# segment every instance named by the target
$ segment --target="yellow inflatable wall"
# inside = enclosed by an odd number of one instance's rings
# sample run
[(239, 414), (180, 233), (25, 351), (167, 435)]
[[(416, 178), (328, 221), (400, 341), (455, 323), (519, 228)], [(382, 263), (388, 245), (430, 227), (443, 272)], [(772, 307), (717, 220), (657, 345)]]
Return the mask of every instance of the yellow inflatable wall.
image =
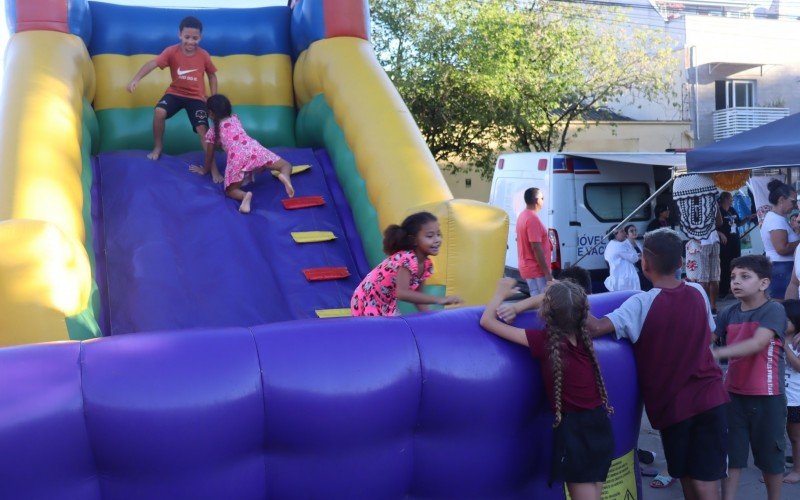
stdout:
[(82, 217), (83, 199), (81, 180), (82, 107), (84, 98), (91, 101), (94, 94), (94, 71), (84, 44), (77, 36), (47, 31), (17, 33), (10, 40), (6, 53), (6, 66), (0, 110), (2, 131), (0, 137), (0, 282), (0, 345), (12, 345), (40, 341), (69, 339), (65, 318), (79, 313), (87, 307), (91, 289), (91, 276), (89, 259), (84, 245), (87, 237)]

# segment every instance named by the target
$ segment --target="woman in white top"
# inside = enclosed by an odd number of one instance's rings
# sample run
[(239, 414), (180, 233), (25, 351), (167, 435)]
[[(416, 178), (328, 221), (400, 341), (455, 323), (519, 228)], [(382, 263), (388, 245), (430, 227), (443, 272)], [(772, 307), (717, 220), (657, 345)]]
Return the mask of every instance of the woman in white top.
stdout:
[(791, 228), (786, 217), (797, 204), (796, 198), (797, 194), (795, 190), (788, 185), (776, 179), (768, 183), (769, 195), (769, 202), (773, 205), (773, 209), (766, 214), (760, 230), (766, 256), (771, 260), (773, 268), (771, 281), (768, 291), (772, 298), (780, 299), (784, 297), (791, 277), (792, 272), (794, 251), (800, 241), (800, 237)]
[(634, 265), (639, 259), (639, 255), (633, 248), (630, 243), (626, 241), (627, 235), (625, 229), (620, 227), (614, 234), (606, 246), (604, 253), (604, 259), (608, 262), (610, 269), (610, 275), (604, 282), (605, 287), (610, 291), (633, 290), (641, 290), (638, 275)]

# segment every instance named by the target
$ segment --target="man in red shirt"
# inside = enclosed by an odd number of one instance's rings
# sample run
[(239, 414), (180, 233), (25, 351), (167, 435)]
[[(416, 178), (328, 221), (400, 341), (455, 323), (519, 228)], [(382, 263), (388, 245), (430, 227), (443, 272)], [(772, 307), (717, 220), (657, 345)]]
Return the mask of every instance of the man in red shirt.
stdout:
[[(179, 27), (179, 35), (180, 43), (166, 48), (161, 54), (143, 65), (127, 86), (128, 92), (133, 92), (141, 79), (157, 67), (161, 69), (169, 66), (173, 81), (155, 107), (153, 123), (154, 147), (147, 157), (155, 161), (160, 157), (163, 147), (163, 137), (166, 119), (172, 116), (181, 109), (185, 109), (193, 129), (199, 136), (203, 147), (202, 141), (208, 128), (204, 74), (208, 76), (209, 87), (212, 95), (217, 94), (217, 85), (216, 68), (212, 62), (209, 53), (198, 46), (202, 36), (202, 23), (196, 17), (190, 16), (182, 20)], [(212, 177), (217, 184), (223, 180), (216, 165), (212, 165)]]
[(547, 282), (552, 281), (553, 277), (551, 271), (551, 260), (552, 248), (547, 229), (537, 215), (543, 206), (543, 195), (541, 189), (533, 187), (526, 190), (524, 194), (524, 200), (527, 208), (519, 214), (516, 224), (518, 260), (519, 269), (521, 277), (527, 281), (531, 296), (543, 293)]

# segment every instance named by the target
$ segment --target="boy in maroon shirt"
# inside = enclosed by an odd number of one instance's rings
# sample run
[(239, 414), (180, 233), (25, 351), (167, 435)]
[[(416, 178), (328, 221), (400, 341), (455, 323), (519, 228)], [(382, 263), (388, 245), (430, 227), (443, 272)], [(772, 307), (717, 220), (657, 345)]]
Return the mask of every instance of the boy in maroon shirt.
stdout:
[[(127, 86), (128, 92), (133, 92), (138, 85), (139, 81), (156, 68), (162, 69), (169, 66), (173, 81), (155, 107), (153, 123), (154, 147), (147, 157), (155, 161), (160, 157), (163, 147), (163, 137), (166, 119), (172, 116), (181, 109), (185, 109), (193, 129), (199, 135), (202, 149), (204, 149), (203, 139), (208, 129), (208, 122), (204, 76), (207, 74), (211, 95), (217, 94), (217, 85), (216, 68), (212, 62), (209, 53), (198, 46), (202, 36), (202, 24), (196, 17), (188, 16), (181, 21), (179, 28), (180, 43), (168, 47), (158, 56), (143, 65)], [(213, 163), (211, 171), (214, 182), (219, 184), (223, 179)], [(191, 167), (192, 171), (203, 175), (202, 167)]]
[(713, 358), (710, 347), (714, 322), (706, 294), (699, 285), (676, 280), (675, 272), (681, 265), (682, 242), (675, 231), (661, 228), (645, 235), (642, 257), (642, 271), (653, 284), (653, 290), (632, 296), (616, 310), (600, 319), (590, 316), (586, 326), (593, 336), (615, 332), (618, 339), (627, 338), (632, 342), (637, 365), (638, 378), (648, 416), (653, 427), (660, 431), (670, 476), (680, 479), (686, 499), (720, 499), (720, 480), (726, 477), (727, 459), (727, 422), (725, 405), (729, 399), (722, 382), (722, 372)]

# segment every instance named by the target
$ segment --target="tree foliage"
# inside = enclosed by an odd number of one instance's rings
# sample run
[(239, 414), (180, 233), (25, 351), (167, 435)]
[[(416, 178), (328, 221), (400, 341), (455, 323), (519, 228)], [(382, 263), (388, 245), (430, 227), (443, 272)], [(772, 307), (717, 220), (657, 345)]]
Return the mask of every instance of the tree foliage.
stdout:
[(587, 116), (588, 112), (604, 108), (629, 93), (651, 101), (672, 99), (675, 61), (667, 39), (656, 31), (632, 28), (608, 8), (556, 2), (533, 3), (507, 0), (372, 0), (372, 38), (378, 58), (406, 102), (436, 160), (450, 169), (476, 168), (484, 175), (491, 175), (495, 151), (500, 148), (521, 151), (562, 151), (575, 129), (569, 126)]

